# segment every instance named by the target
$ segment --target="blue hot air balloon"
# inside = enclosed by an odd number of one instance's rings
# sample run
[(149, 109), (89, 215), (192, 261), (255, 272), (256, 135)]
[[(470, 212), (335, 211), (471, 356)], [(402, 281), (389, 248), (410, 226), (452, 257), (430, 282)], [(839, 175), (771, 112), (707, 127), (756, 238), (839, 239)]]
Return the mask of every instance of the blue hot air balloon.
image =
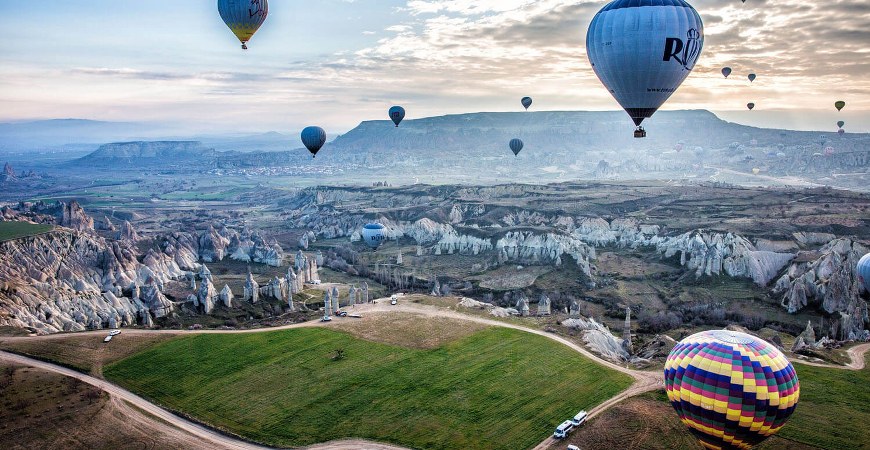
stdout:
[(302, 141), (306, 148), (312, 153), (313, 157), (316, 157), (317, 152), (322, 148), (326, 141), (327, 137), (325, 132), (321, 127), (311, 126), (304, 129), (301, 134)]
[(869, 293), (870, 291), (870, 253), (863, 256), (859, 261), (857, 265), (857, 272), (859, 281)]
[(257, 31), (266, 19), (268, 14), (268, 0), (218, 0), (218, 7), (219, 13), (222, 19), (240, 41), (242, 45), (242, 49), (247, 49), (247, 43)]
[(371, 248), (375, 250), (386, 240), (385, 227), (379, 223), (368, 223), (363, 229), (362, 233), (363, 241)]
[(728, 78), (732, 72), (732, 69), (729, 67), (724, 67), (721, 71), (725, 78)]
[(533, 101), (531, 97), (524, 97), (521, 99), (521, 103), (525, 110), (528, 110), (531, 105), (532, 105)]
[(389, 109), (389, 116), (394, 123), (397, 128), (403, 120), (406, 114), (404, 108), (400, 106), (394, 106)]
[(523, 149), (524, 145), (523, 141), (517, 138), (514, 138), (509, 142), (509, 146), (513, 153), (514, 153), (517, 157), (520, 152)]
[(684, 0), (613, 0), (598, 12), (589, 25), (586, 44), (588, 57), (597, 76), (617, 101), (627, 112), (641, 131), (640, 125), (643, 120), (652, 116), (678, 88), (693, 69), (702, 51), (704, 36), (701, 18), (692, 6)]

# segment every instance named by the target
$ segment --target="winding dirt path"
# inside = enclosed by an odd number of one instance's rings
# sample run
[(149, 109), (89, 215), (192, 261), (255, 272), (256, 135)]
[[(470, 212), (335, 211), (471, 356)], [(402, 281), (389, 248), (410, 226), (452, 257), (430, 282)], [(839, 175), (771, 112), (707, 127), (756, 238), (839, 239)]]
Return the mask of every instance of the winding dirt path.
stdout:
[(835, 365), (824, 363), (820, 363), (794, 358), (790, 359), (794, 362), (801, 364), (819, 367), (836, 369), (855, 370), (853, 371), (862, 370), (865, 368), (865, 355), (870, 349), (870, 342), (853, 346), (846, 351), (850, 358), (850, 362), (846, 366), (839, 365)]

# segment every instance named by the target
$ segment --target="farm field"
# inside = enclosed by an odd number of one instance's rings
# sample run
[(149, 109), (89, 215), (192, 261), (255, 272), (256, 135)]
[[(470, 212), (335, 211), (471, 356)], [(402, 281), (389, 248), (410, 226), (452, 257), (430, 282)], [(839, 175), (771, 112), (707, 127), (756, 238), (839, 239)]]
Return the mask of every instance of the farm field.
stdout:
[(53, 229), (53, 225), (39, 224), (35, 224), (27, 222), (15, 221), (0, 221), (0, 242), (39, 234), (47, 232)]
[[(370, 439), (415, 448), (478, 448), (501, 449), (531, 448), (549, 435), (557, 424), (580, 409), (592, 407), (628, 387), (631, 378), (605, 368), (548, 339), (513, 330), (489, 328), (431, 349), (417, 349), (366, 341), (342, 332), (319, 329), (301, 329), (241, 335), (202, 335), (173, 339), (104, 368), (105, 377), (164, 405), (242, 437), (273, 446), (300, 446), (349, 437)], [(344, 358), (335, 359), (338, 348), (343, 350)]]

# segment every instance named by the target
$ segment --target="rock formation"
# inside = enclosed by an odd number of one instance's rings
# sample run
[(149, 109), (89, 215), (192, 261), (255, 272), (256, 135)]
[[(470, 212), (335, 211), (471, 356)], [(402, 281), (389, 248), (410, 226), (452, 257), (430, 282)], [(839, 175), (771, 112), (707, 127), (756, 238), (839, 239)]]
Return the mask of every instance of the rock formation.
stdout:
[(208, 229), (204, 233), (199, 236), (199, 256), (202, 261), (207, 262), (216, 262), (224, 259), (226, 250), (230, 243), (229, 239), (219, 234), (214, 227), (210, 225)]
[(216, 290), (212, 283), (211, 279), (208, 278), (203, 280), (198, 291), (195, 306), (198, 307), (201, 312), (205, 314), (210, 314), (215, 306), (215, 299), (217, 296)]
[(213, 277), (211, 272), (205, 264), (200, 265), (200, 270), (198, 274), (198, 275), (201, 281), (206, 281), (213, 282)]
[(524, 295), (521, 292), (519, 298), (517, 301), (515, 308), (519, 312), (521, 316), (528, 316), (530, 311), (528, 301)]
[(249, 271), (247, 276), (246, 281), (244, 288), (243, 299), (245, 301), (249, 301), (254, 304), (259, 302), (259, 285), (254, 278), (251, 272)]
[(220, 291), (219, 298), (222, 304), (227, 308), (232, 308), (232, 302), (234, 298), (231, 288), (226, 284), (225, 287)]
[(139, 236), (133, 226), (129, 221), (125, 221), (123, 224), (118, 237), (119, 240), (125, 240), (134, 243), (139, 240)]
[(628, 355), (633, 354), (632, 337), (631, 326), (631, 311), (630, 307), (626, 307), (626, 314), (624, 323), (623, 336), (623, 348)]
[(567, 319), (560, 324), (565, 327), (583, 331), (583, 336), (584, 340), (595, 352), (608, 359), (621, 362), (630, 360), (630, 356), (623, 347), (623, 340), (615, 337), (606, 326), (597, 322), (591, 318), (588, 319), (579, 318), (575, 319)]
[(860, 339), (867, 334), (865, 330), (868, 322), (868, 305), (860, 296), (860, 287), (856, 271), (857, 262), (869, 250), (860, 244), (849, 239), (835, 239), (815, 252), (801, 253), (776, 283), (773, 292), (782, 295), (781, 305), (791, 313), (796, 313), (807, 307), (822, 310), (836, 318), (831, 321), (830, 335), (835, 339), (844, 340), (853, 340)]
[(357, 296), (356, 289), (352, 284), (349, 288), (348, 295), (348, 306), (355, 305), (356, 303), (356, 298)]
[(67, 204), (61, 202), (61, 216), (59, 224), (64, 227), (78, 231), (94, 231), (94, 222), (92, 218), (86, 214), (77, 201), (74, 200)]
[(10, 164), (6, 161), (2, 172), (0, 172), (0, 182), (6, 182), (16, 180), (16, 175), (14, 170)]
[(369, 289), (368, 285), (366, 281), (363, 281), (360, 289), (361, 291), (361, 297), (360, 302), (366, 304), (368, 304), (371, 300), (369, 296)]
[(537, 307), (537, 315), (540, 316), (551, 315), (551, 301), (549, 297), (545, 294), (541, 294)]

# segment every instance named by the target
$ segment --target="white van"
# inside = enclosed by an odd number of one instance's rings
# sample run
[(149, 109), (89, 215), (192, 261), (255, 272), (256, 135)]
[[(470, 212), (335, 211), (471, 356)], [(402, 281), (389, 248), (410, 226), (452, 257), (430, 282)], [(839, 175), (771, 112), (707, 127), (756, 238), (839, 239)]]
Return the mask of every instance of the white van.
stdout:
[(568, 433), (572, 432), (574, 425), (571, 420), (567, 420), (559, 425), (554, 432), (553, 436), (557, 439), (562, 439), (566, 437)]
[(585, 411), (581, 411), (571, 419), (571, 421), (575, 427), (581, 425), (586, 421), (588, 417), (588, 413), (584, 410)]
[(580, 450), (580, 448), (575, 445), (568, 445), (567, 448), (567, 450)]

